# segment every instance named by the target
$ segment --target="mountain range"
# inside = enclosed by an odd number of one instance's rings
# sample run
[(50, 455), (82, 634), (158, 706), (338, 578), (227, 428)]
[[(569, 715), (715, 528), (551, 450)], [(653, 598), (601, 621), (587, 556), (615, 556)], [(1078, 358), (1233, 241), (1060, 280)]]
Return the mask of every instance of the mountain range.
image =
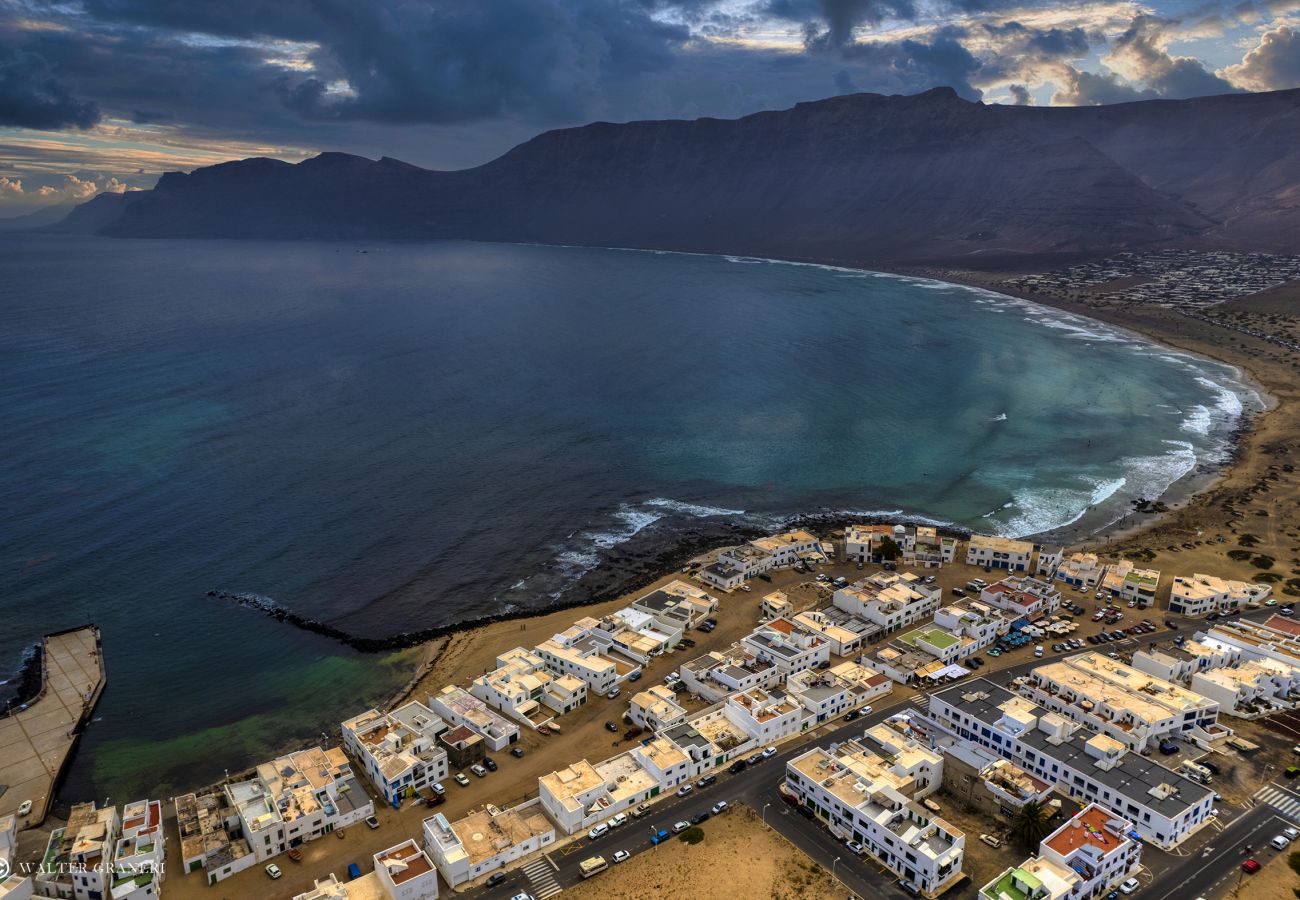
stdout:
[(910, 96), (847, 95), (734, 119), (600, 123), (545, 132), (475, 169), (437, 172), (398, 161), (327, 152), (297, 164), (258, 157), (162, 176), (153, 190), (95, 197), (52, 229), (135, 238), (355, 239), (468, 239), (634, 247), (856, 261), (952, 259), (979, 253), (1077, 253), (1152, 246), (1187, 246), (1293, 252), (1300, 244), (1300, 90), (1085, 107), (985, 106), (941, 88)]

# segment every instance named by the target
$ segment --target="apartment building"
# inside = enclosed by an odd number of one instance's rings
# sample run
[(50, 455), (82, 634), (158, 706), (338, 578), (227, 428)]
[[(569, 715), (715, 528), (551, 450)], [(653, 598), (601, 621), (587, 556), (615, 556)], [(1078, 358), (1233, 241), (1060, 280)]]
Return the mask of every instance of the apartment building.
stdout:
[(1195, 639), (1186, 641), (1181, 645), (1150, 645), (1132, 653), (1131, 665), (1141, 671), (1167, 681), (1188, 684), (1194, 673), (1237, 664), (1241, 659), (1241, 648), (1227, 645), (1216, 646), (1203, 640), (1204, 635), (1198, 635)]
[(1141, 865), (1142, 845), (1132, 822), (1100, 805), (1091, 802), (1040, 842), (1039, 858), (1050, 861), (1076, 874), (1080, 881), (1070, 894), (1071, 898), (1092, 898), (1101, 896), (1132, 875)]
[(940, 783), (942, 759), (917, 746), (906, 751), (911, 765), (886, 760), (858, 741), (848, 741), (831, 750), (815, 746), (787, 763), (784, 789), (821, 819), (837, 837), (859, 841), (875, 859), (895, 873), (901, 881), (923, 896), (936, 896), (960, 879), (965, 837), (961, 831), (913, 801), (917, 793)]
[(589, 691), (604, 694), (614, 689), (634, 671), (640, 671), (640, 664), (626, 663), (622, 666), (603, 654), (608, 644), (596, 638), (585, 628), (580, 625), (575, 625), (536, 646), (535, 650), (549, 671), (556, 675), (576, 677), (587, 684)]
[(1096, 588), (1103, 578), (1105, 567), (1099, 560), (1097, 553), (1079, 552), (1066, 557), (1057, 567), (1055, 576), (1056, 580), (1072, 588), (1090, 590)]
[(757, 687), (764, 688), (772, 687), (781, 681), (782, 673), (770, 659), (762, 659), (745, 644), (738, 642), (721, 651), (711, 651), (682, 665), (678, 671), (688, 690), (711, 702), (719, 702), (729, 694)]
[(731, 591), (741, 586), (748, 579), (767, 572), (778, 566), (773, 552), (748, 544), (722, 551), (715, 562), (703, 568), (699, 576), (706, 582), (724, 590)]
[(1049, 711), (987, 680), (980, 678), (931, 693), (926, 727), (954, 738), (974, 743), (1007, 759), (1071, 797), (1101, 806), (1116, 816), (1132, 822), (1141, 838), (1168, 850), (1176, 846), (1208, 822), (1214, 801), (1213, 791), (1178, 774), (1145, 757), (1126, 751), (1124, 745), (1104, 735), (1091, 733), (1058, 713)]
[[(895, 526), (882, 524), (874, 525), (863, 525), (855, 524), (846, 526), (844, 540), (844, 559), (850, 562), (864, 563), (877, 561), (881, 546), (887, 537), (898, 545), (901, 553), (905, 533), (900, 532), (896, 538)], [(903, 526), (897, 526), (904, 532)]]
[(1042, 856), (1029, 858), (1018, 866), (1009, 867), (980, 889), (979, 900), (1064, 900), (1078, 896), (1077, 892), (1082, 880), (1074, 871)]
[(860, 580), (833, 593), (832, 600), (834, 606), (853, 616), (876, 625), (881, 633), (890, 633), (906, 627), (933, 614), (939, 605), (941, 593), (938, 588), (928, 585), (913, 573), (901, 573), (881, 572)]
[(203, 871), (207, 884), (212, 885), (255, 864), (258, 860), (247, 837), (242, 833), (238, 815), (223, 791), (206, 795), (185, 794), (175, 798), (176, 817), (180, 839), (180, 853), (184, 872)]
[(448, 753), (440, 747), (438, 737), (450, 730), (447, 723), (422, 702), (410, 701), (392, 712), (384, 713), (371, 709), (342, 723), (343, 746), (359, 763), (362, 772), (388, 804), (394, 805), (449, 775)]
[(536, 798), (514, 807), (501, 809), (490, 804), (451, 823), (441, 812), (425, 819), (423, 825), (423, 848), (444, 879), (453, 889), (548, 847), (557, 839), (555, 827), (543, 812), (541, 799)]
[(587, 683), (571, 675), (552, 675), (541, 656), (522, 647), (517, 647), (497, 656), (495, 669), (475, 679), (469, 692), (488, 705), (534, 729), (553, 718), (571, 711), (586, 702)]
[(1156, 594), (1161, 574), (1160, 570), (1137, 568), (1129, 559), (1107, 566), (1100, 587), (1126, 602), (1135, 602), (1143, 608), (1155, 605)]
[(652, 613), (663, 608), (668, 601), (675, 601), (677, 607), (689, 610), (689, 622), (692, 626), (716, 612), (718, 608), (718, 600), (707, 592), (685, 581), (676, 579), (651, 592), (634, 602), (633, 606)]
[(35, 895), (63, 900), (100, 900), (108, 896), (114, 852), (121, 826), (120, 819), (114, 807), (99, 808), (92, 802), (72, 806), (66, 826), (52, 831), (39, 870), (33, 878)]
[(1294, 708), (1300, 699), (1300, 669), (1271, 659), (1260, 659), (1241, 662), (1234, 666), (1211, 669), (1194, 673), (1189, 681), (1191, 690), (1219, 704), (1220, 708), (1239, 718), (1252, 719), (1281, 710)]
[(660, 790), (670, 790), (683, 783), (692, 779), (698, 770), (695, 762), (687, 752), (666, 737), (657, 736), (631, 750), (642, 767), (652, 774), (660, 786)]
[(584, 759), (539, 778), (539, 801), (547, 815), (564, 834), (571, 834), (588, 829), (599, 822), (649, 799), (660, 791), (661, 786), (655, 775), (643, 766), (639, 755), (629, 751), (593, 765)]
[(604, 653), (612, 658), (622, 656), (640, 664), (645, 664), (651, 659), (668, 652), (683, 635), (682, 622), (665, 622), (633, 606), (629, 606), (599, 618), (597, 629), (589, 632), (597, 642), (605, 645)]
[(972, 638), (958, 635), (936, 624), (926, 624), (899, 635), (894, 642), (913, 647), (946, 664), (951, 664), (974, 654), (979, 647)]
[(827, 670), (806, 671), (790, 676), (785, 683), (786, 694), (805, 709), (815, 724), (830, 720), (870, 703), (874, 698), (887, 695), (892, 691), (893, 681), (885, 675), (850, 661), (846, 661)]
[(871, 637), (880, 632), (878, 627), (832, 606), (821, 610), (809, 610), (792, 615), (778, 617), (792, 622), (798, 627), (817, 636), (826, 642), (832, 655), (847, 656), (858, 653)]
[(983, 589), (980, 593), (980, 601), (1010, 613), (1017, 618), (1029, 618), (1053, 612), (1059, 608), (1061, 601), (1060, 591), (1049, 582), (1029, 576), (1010, 576)]
[(896, 640), (874, 649), (859, 659), (860, 663), (900, 684), (909, 685), (940, 679), (950, 675), (962, 677), (971, 673), (964, 667), (944, 662), (934, 656), (927, 648), (900, 640)]
[(760, 602), (760, 621), (767, 621), (780, 617), (791, 617), (793, 613), (793, 608), (788, 596), (785, 592), (777, 590), (764, 595)]
[(1053, 579), (1057, 570), (1064, 558), (1064, 547), (1057, 545), (1037, 545), (1035, 549), (1037, 554), (1034, 569), (1034, 573), (1039, 576), (1043, 576), (1049, 580)]
[(1164, 739), (1185, 738), (1206, 743), (1232, 733), (1217, 723), (1219, 704), (1197, 693), (1095, 652), (1066, 657), (1034, 669), (1019, 681), (1022, 694), (1042, 706), (1059, 713), (1111, 738), (1133, 751), (1152, 749)]
[(1169, 601), (1169, 613), (1193, 617), (1232, 609), (1245, 608), (1250, 604), (1263, 602), (1271, 593), (1271, 586), (1264, 583), (1248, 583), (1198, 573), (1191, 576), (1176, 576), (1173, 580)]
[(159, 800), (142, 800), (126, 804), (123, 810), (120, 833), (113, 853), (111, 882), (109, 896), (113, 900), (141, 900), (159, 896), (165, 873), (165, 835), (162, 822), (162, 806)]
[(436, 900), (439, 894), (438, 873), (429, 857), (414, 840), (410, 839), (373, 855), (374, 872), (386, 900)]
[(676, 702), (676, 694), (664, 685), (653, 685), (645, 690), (637, 693), (630, 699), (628, 715), (636, 725), (652, 731), (657, 731), (674, 726), (686, 720), (687, 710)]
[(5, 816), (0, 816), (0, 872), (4, 873), (0, 878), (0, 900), (29, 900), (33, 895), (33, 883), (30, 877), (16, 872), (15, 860), (17, 837), (17, 815), (10, 814)]
[(804, 562), (821, 562), (825, 559), (820, 542), (815, 536), (805, 530), (794, 530), (779, 534), (756, 539), (749, 542), (749, 546), (770, 555), (772, 567), (792, 566)]
[(373, 802), (353, 773), (349, 761), (341, 748), (322, 749), (317, 747), (293, 753), (259, 765), (251, 779), (225, 784), (224, 791), (257, 861), (265, 862), (291, 848), (359, 822), (374, 812)]
[(428, 706), (451, 727), (463, 726), (480, 735), (489, 750), (498, 751), (516, 742), (519, 737), (519, 725), (503, 717), (488, 707), (483, 701), (457, 686), (445, 686), (435, 695), (430, 695)]
[(740, 737), (728, 747), (717, 739), (717, 735), (707, 735), (707, 727), (702, 730), (698, 719), (691, 722), (692, 727), (705, 734), (716, 749), (708, 755), (721, 761), (750, 746), (775, 743), (806, 729), (813, 721), (801, 704), (794, 700), (783, 690), (755, 688), (728, 696), (720, 713), (729, 724), (735, 725), (743, 736), (753, 740), (747, 741)]
[(902, 564), (917, 568), (935, 568), (955, 560), (957, 547), (957, 538), (941, 537), (934, 527), (921, 525), (851, 525), (845, 529), (844, 558), (848, 561), (861, 563), (879, 561), (881, 547), (886, 539), (892, 540), (898, 549), (898, 559)]
[(1008, 538), (983, 535), (972, 535), (967, 544), (966, 563), (988, 569), (1001, 569), (1018, 572), (1024, 572), (1028, 570), (1033, 557), (1034, 547), (1032, 543)]
[(830, 661), (830, 644), (815, 633), (786, 618), (779, 618), (760, 625), (741, 642), (758, 661), (771, 663), (777, 670), (779, 677), (784, 678), (794, 673), (807, 670)]

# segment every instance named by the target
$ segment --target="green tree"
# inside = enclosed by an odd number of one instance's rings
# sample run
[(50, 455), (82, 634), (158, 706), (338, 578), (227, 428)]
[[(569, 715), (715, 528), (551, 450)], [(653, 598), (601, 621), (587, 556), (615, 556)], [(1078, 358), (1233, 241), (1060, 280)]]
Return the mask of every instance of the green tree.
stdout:
[(1030, 801), (1023, 805), (1019, 812), (1013, 820), (1011, 826), (1011, 834), (1025, 847), (1030, 850), (1034, 850), (1050, 831), (1049, 814), (1047, 808), (1035, 801)]
[(880, 542), (876, 556), (883, 561), (895, 561), (899, 556), (901, 551), (899, 546), (891, 537), (885, 536)]

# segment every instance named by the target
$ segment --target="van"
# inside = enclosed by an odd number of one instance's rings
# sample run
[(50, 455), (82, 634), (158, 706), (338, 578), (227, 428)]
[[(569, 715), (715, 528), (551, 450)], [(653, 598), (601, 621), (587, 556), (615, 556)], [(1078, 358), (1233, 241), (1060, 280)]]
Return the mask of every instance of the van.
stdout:
[(584, 860), (580, 864), (580, 871), (583, 878), (588, 878), (608, 868), (608, 865), (604, 857), (597, 855)]
[(1288, 839), (1283, 835), (1277, 835), (1270, 840), (1270, 845), (1277, 850), (1284, 850), (1288, 847), (1289, 843)]

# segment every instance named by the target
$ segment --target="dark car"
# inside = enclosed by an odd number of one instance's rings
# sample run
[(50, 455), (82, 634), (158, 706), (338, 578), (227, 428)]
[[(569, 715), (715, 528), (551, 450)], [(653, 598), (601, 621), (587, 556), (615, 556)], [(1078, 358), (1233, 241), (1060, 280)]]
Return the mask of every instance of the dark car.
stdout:
[(1165, 622), (1166, 627), (1173, 630), (1177, 630), (1179, 627), (1179, 625), (1171, 620), (1166, 619)]
[(615, 733), (619, 732), (619, 727), (616, 723), (611, 721), (607, 721), (604, 725), (605, 729), (610, 732)]
[(494, 887), (504, 882), (507, 877), (505, 873), (501, 872), (495, 872), (486, 880), (485, 885), (487, 887)]
[(483, 765), (490, 771), (498, 771), (498, 764), (490, 757), (485, 757), (483, 760)]
[(710, 774), (704, 776), (697, 780), (696, 787), (702, 789), (708, 787), (716, 782), (716, 775)]
[(710, 816), (709, 811), (703, 811), (691, 818), (692, 823), (696, 824), (700, 824), (707, 820)]
[(1176, 743), (1169, 741), (1162, 741), (1159, 745), (1160, 752), (1164, 755), (1172, 755), (1177, 753), (1179, 749)]
[(814, 813), (812, 809), (806, 806), (799, 805), (801, 806), (796, 807), (799, 814), (804, 817), (810, 819), (814, 818)]
[(1213, 775), (1221, 775), (1221, 768), (1216, 764), (1212, 762), (1204, 760), (1200, 760), (1198, 764), (1206, 769)]
[[(628, 681), (633, 682), (640, 680), (642, 676), (641, 670), (636, 670), (628, 676)], [(694, 641), (683, 641), (684, 643), (688, 643), (689, 646), (694, 646)]]
[(696, 642), (692, 639), (685, 637), (681, 639), (680, 643), (684, 644), (688, 648), (696, 646)]
[(738, 759), (732, 763), (728, 770), (732, 774), (738, 774), (743, 771), (747, 766), (747, 762), (743, 759)]
[(525, 751), (522, 747), (516, 746), (510, 749), (510, 754), (517, 758), (521, 758), (525, 755)]

